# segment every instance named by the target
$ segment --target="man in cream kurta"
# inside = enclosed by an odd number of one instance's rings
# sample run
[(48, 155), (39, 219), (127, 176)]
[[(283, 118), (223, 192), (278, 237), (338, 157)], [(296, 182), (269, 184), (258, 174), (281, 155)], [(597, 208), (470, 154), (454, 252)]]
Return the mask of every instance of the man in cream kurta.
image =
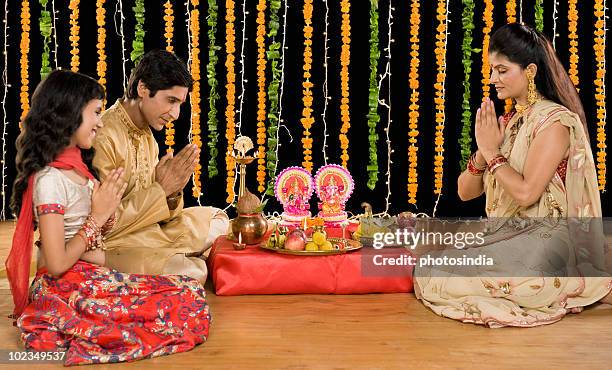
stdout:
[[(105, 238), (106, 254), (106, 265), (121, 272), (153, 274), (181, 274), (190, 276), (202, 282), (206, 281), (207, 271), (205, 262), (209, 249), (216, 237), (226, 232), (229, 222), (227, 215), (220, 209), (211, 207), (197, 207), (183, 208), (182, 191), (199, 157), (199, 150), (193, 146), (188, 146), (175, 157), (167, 155), (159, 161), (159, 147), (150, 129), (162, 130), (166, 121), (177, 119), (180, 112), (180, 105), (184, 103), (191, 80), (184, 66), (173, 54), (163, 51), (155, 51), (145, 55), (132, 74), (125, 98), (119, 100), (102, 115), (104, 126), (97, 134), (94, 146), (96, 153), (93, 164), (99, 170), (99, 177), (103, 181), (112, 169), (123, 167), (125, 171), (125, 179), (128, 185), (117, 213), (117, 224)], [(172, 73), (166, 72), (173, 67)], [(165, 172), (165, 178), (159, 171)]]

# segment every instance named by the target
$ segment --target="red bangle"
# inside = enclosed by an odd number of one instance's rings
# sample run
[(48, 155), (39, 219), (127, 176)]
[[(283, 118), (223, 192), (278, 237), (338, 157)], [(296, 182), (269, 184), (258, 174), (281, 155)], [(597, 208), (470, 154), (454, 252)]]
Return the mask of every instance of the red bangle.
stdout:
[(102, 233), (100, 227), (96, 223), (92, 216), (89, 215), (79, 231), (76, 233), (85, 240), (86, 244), (86, 252), (91, 251), (98, 249), (105, 250), (102, 237)]
[(488, 166), (488, 171), (492, 174), (498, 168), (503, 165), (507, 164), (508, 162), (507, 158), (500, 154), (499, 154), (489, 161)]
[(101, 233), (103, 236), (109, 233), (115, 225), (117, 219), (115, 214), (113, 214), (106, 222), (102, 227), (101, 229)]
[(480, 176), (485, 173), (484, 172), (486, 168), (486, 164), (485, 166), (478, 166), (478, 165), (475, 158), (476, 158), (476, 153), (474, 153), (469, 159), (467, 164), (467, 168), (469, 173), (475, 176)]

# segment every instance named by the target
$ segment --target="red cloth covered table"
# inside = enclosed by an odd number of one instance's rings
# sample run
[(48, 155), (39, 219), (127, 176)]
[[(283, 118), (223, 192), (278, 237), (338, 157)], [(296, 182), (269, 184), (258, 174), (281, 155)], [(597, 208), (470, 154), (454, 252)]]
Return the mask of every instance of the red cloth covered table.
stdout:
[(399, 261), (409, 255), (408, 250), (401, 248), (389, 248), (381, 250), (366, 248), (356, 251), (338, 255), (318, 256), (298, 256), (281, 254), (254, 246), (249, 246), (244, 250), (234, 250), (232, 242), (222, 235), (215, 241), (208, 259), (209, 270), (217, 295), (276, 294), (298, 294), (302, 293), (319, 294), (399, 293), (412, 291), (412, 266), (378, 266), (373, 263), (374, 259), (379, 264), (385, 257)]

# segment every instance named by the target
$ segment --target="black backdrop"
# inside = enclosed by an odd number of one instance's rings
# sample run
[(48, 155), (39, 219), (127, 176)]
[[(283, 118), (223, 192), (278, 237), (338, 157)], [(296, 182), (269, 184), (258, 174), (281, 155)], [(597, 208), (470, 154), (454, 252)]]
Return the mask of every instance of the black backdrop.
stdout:
[[(436, 196), (433, 192), (434, 119), (433, 85), (436, 71), (434, 54), (436, 1), (421, 1), (421, 39), (419, 149), (418, 180), (418, 209), (407, 203), (407, 160), (410, 50), (409, 35), (410, 1), (394, 1), (393, 37), (391, 66), (392, 112), (391, 138), (393, 148), (391, 178), (391, 214), (406, 210), (432, 213)], [(359, 212), (360, 202), (369, 201), (376, 212), (384, 210), (387, 191), (386, 180), (387, 154), (384, 129), (388, 110), (380, 108), (378, 164), (380, 169), (379, 182), (373, 192), (366, 187), (368, 154), (367, 123), (369, 56), (369, 1), (353, 0), (351, 4), (352, 37), (350, 75), (351, 126), (350, 131), (349, 168), (356, 182), (356, 188), (347, 206), (348, 211)], [(484, 216), (483, 198), (468, 202), (461, 202), (456, 195), (456, 179), (459, 174), (462, 84), (464, 78), (461, 49), (463, 33), (461, 26), (462, 4), (457, 0), (451, 0), (447, 63), (447, 95), (445, 140), (444, 186), (436, 216)], [(302, 131), (299, 121), (302, 109), (301, 95), (303, 42), (302, 1), (289, 0), (286, 42), (285, 79), (282, 116), (293, 137), (292, 143), (286, 130), (280, 130), (279, 171), (288, 166), (300, 165), (302, 149), (300, 140)], [(19, 1), (9, 1), (8, 81), (10, 85), (6, 108), (9, 125), (5, 139), (7, 144), (6, 199), (8, 205), (14, 173), (15, 140), (18, 134), (19, 100), (19, 65), (20, 15)], [(329, 0), (329, 94), (332, 98), (327, 109), (329, 163), (339, 163), (340, 150), (337, 138), (341, 124), (339, 118), (340, 72), (340, 0)], [(211, 180), (203, 173), (203, 204), (225, 208), (225, 167), (223, 154), (226, 148), (224, 115), (225, 99), (224, 79), (225, 3), (219, 0), (219, 21), (217, 29), (217, 45), (222, 46), (217, 71), (221, 97), (217, 103), (220, 135), (218, 165), (220, 174)], [(593, 89), (594, 69), (592, 1), (579, 1), (580, 94), (587, 114), (592, 140), (596, 137)], [(323, 59), (325, 3), (320, 0), (314, 0), (313, 70), (315, 123), (313, 127), (315, 171), (323, 162), (323, 129), (321, 115), (323, 108)], [(256, 140), (256, 0), (247, 0), (247, 40), (245, 45), (246, 89), (242, 117), (242, 133)], [(117, 1), (107, 0), (107, 90), (109, 105), (122, 95), (121, 39), (115, 32), (113, 18)], [(80, 72), (96, 77), (96, 45), (95, 0), (80, 3)], [(163, 23), (163, 1), (147, 1), (145, 17), (145, 50), (165, 47)], [(70, 57), (68, 0), (57, 0), (58, 65), (69, 69)], [(32, 32), (29, 71), (31, 92), (39, 81), (40, 57), (43, 42), (38, 27), (39, 3), (31, 0)], [(182, 59), (187, 60), (187, 38), (184, 1), (173, 1), (175, 13), (174, 50)], [(559, 1), (556, 50), (564, 64), (568, 67), (567, 2)], [(384, 72), (386, 60), (388, 0), (380, 0), (380, 74)], [(481, 55), (474, 53), (471, 80), (474, 112), (481, 97)], [(189, 126), (189, 103), (183, 106), (180, 119), (176, 123), (176, 149), (186, 145)], [(134, 31), (133, 0), (124, 0), (126, 55), (128, 60)], [(201, 1), (200, 10), (201, 38), (201, 68), (204, 72), (207, 61), (206, 1)], [(482, 46), (483, 2), (476, 1), (473, 47), (478, 48)], [(236, 71), (238, 75), (241, 35), (242, 1), (236, 1), (237, 62)], [(553, 0), (545, 0), (545, 33), (551, 38), (553, 26)], [(202, 82), (202, 117), (203, 139), (205, 143), (208, 87), (205, 78)], [(523, 0), (523, 22), (534, 25), (534, 0)], [(497, 0), (494, 11), (495, 27), (505, 23), (505, 1)], [(248, 188), (256, 190), (255, 165), (250, 165)], [(603, 214), (608, 216), (609, 193), (602, 193)], [(208, 155), (205, 145), (201, 159), (204, 171), (207, 167)], [(280, 210), (280, 205), (273, 199), (266, 211)], [(187, 190), (186, 205), (197, 204)], [(387, 85), (383, 84), (381, 97), (386, 98)], [(503, 102), (497, 102), (498, 114), (503, 109)], [(236, 95), (240, 94), (240, 78), (239, 74)], [(163, 144), (162, 133), (156, 135)], [(128, 61), (128, 73), (133, 64)], [(50, 63), (54, 67), (54, 54)], [(314, 199), (310, 202), (314, 211)]]

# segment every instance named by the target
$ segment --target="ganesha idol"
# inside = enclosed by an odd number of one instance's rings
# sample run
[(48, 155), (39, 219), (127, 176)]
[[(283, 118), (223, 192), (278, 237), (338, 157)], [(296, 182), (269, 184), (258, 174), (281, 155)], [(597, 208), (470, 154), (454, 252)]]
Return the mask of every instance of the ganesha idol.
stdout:
[(304, 219), (311, 216), (309, 201), (314, 192), (314, 182), (312, 177), (306, 169), (294, 166), (284, 169), (277, 177), (275, 185), (275, 194), (277, 199), (283, 206), (284, 211), (281, 216), (284, 225), (290, 226), (292, 225), (297, 226), (301, 224)]
[(331, 164), (322, 167), (317, 171), (314, 181), (317, 195), (320, 201), (318, 204), (319, 210), (318, 217), (322, 217), (327, 225), (332, 226), (339, 224), (347, 220), (347, 213), (345, 210), (345, 205), (353, 191), (354, 187), (353, 179), (348, 170), (338, 165)]

